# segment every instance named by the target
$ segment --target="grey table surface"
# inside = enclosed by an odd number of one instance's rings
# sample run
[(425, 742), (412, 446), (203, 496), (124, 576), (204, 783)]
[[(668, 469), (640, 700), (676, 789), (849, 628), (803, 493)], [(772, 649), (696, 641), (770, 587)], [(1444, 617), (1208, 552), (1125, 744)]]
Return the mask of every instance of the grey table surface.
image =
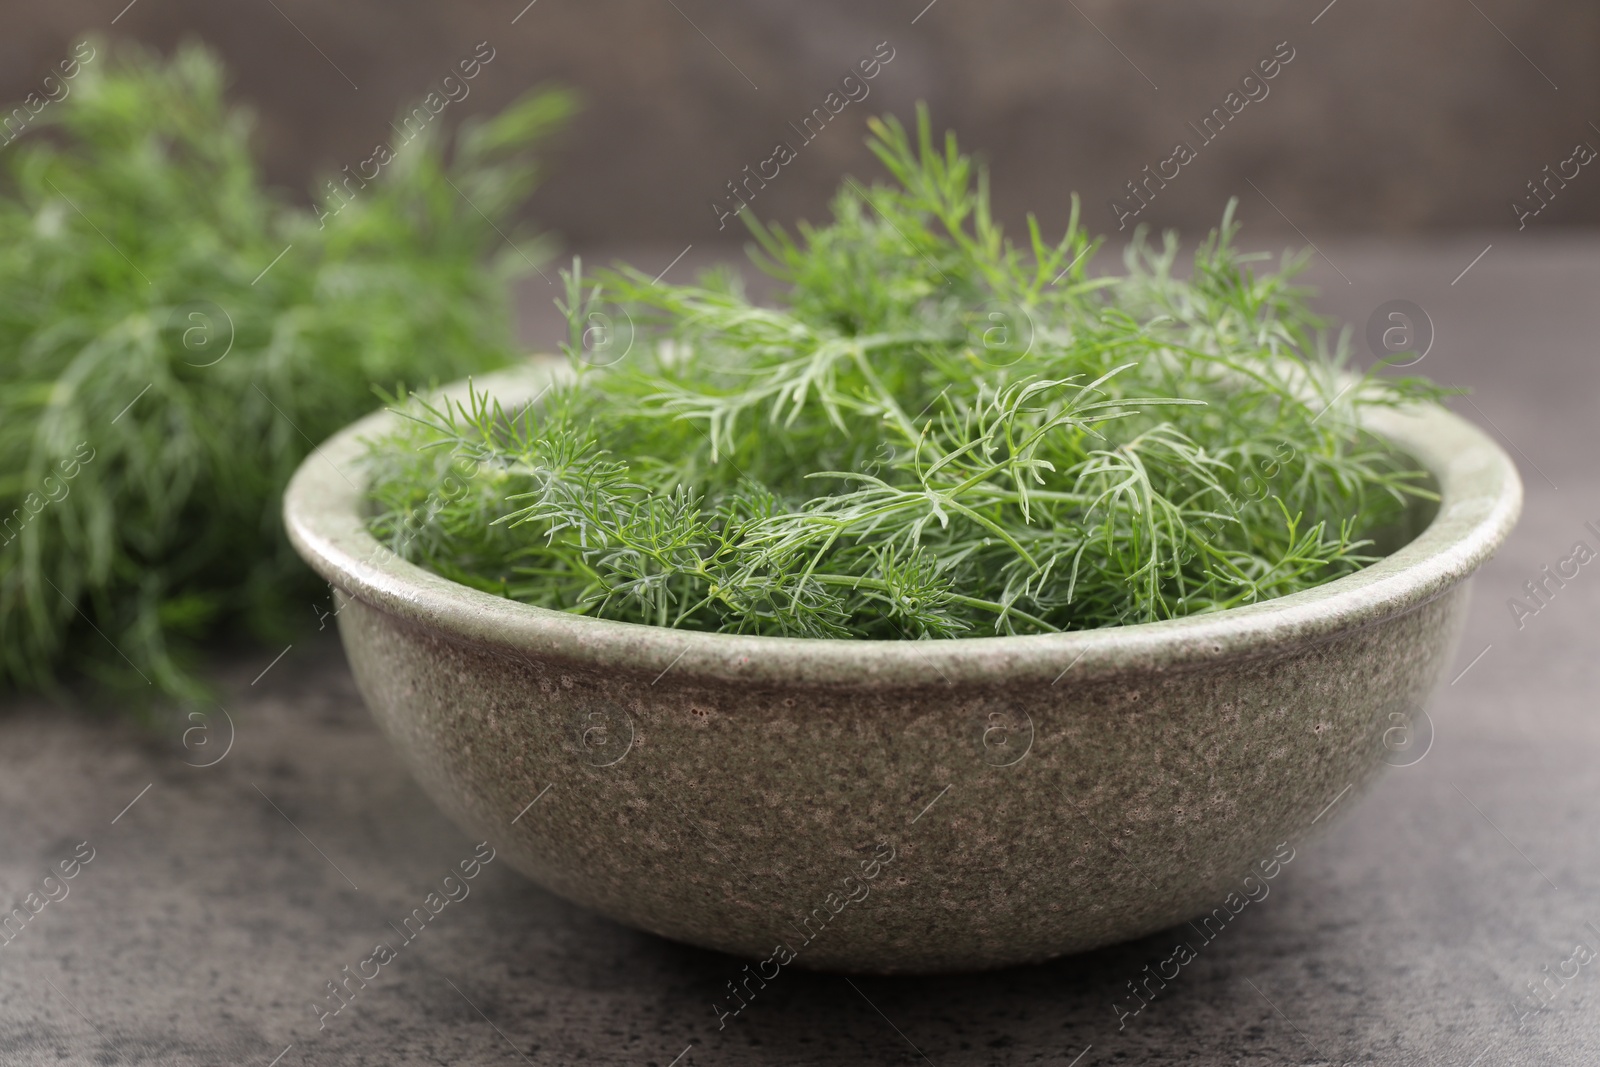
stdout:
[[(364, 711), (332, 632), (215, 664), (229, 714), (153, 736), (108, 718), (11, 697), (0, 713), (0, 905), (44, 900), (46, 867), (79, 853), (94, 855), (0, 951), (0, 1064), (610, 1064), (664, 1067), (765, 1064), (1284, 1064), (1591, 1065), (1600, 1062), (1600, 966), (1572, 963), (1578, 943), (1600, 950), (1600, 723), (1593, 705), (1600, 682), (1600, 568), (1586, 567), (1521, 628), (1506, 604), (1522, 585), (1600, 529), (1600, 365), (1594, 347), (1600, 240), (1511, 234), (1452, 284), (1489, 238), (1414, 245), (1325, 242), (1313, 273), (1324, 308), (1360, 326), (1384, 300), (1408, 298), (1428, 310), (1438, 338), (1419, 370), (1475, 392), (1454, 406), (1507, 441), (1523, 472), (1528, 497), (1523, 523), (1481, 574), (1457, 665), (1430, 707), (1435, 740), (1420, 762), (1390, 771), (1368, 795), (1339, 802), (1269, 892), (1123, 1027), (1114, 1003), (1132, 1003), (1125, 983), (1171, 952), (1171, 934), (1038, 966), (960, 978), (854, 978), (788, 971), (724, 1029), (711, 1009), (740, 962), (623, 928), (550, 895), (495, 862), (339, 1014), (322, 1020), (313, 1006), (342, 968), (363, 959), (476, 845), (441, 816), (408, 777)], [(552, 325), (535, 302), (525, 324), (536, 335)]]

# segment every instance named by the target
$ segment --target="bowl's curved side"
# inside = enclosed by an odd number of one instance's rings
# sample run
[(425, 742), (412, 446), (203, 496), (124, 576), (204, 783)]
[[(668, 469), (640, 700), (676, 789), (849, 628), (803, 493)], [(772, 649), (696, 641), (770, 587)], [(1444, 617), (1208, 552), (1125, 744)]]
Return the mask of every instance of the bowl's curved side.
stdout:
[(518, 651), (460, 639), (347, 597), (338, 623), (366, 703), (432, 797), (463, 826), (492, 841), (513, 865), (550, 890), (620, 921), (675, 939), (779, 964), (874, 973), (971, 970), (1039, 960), (1153, 932), (1192, 919), (1176, 933), (1198, 953), (1279, 876), (1321, 817), (1350, 802), (1385, 764), (1384, 735), (1422, 704), (1452, 656), (1467, 597), (1461, 585), (1411, 611), (1316, 642), (1121, 680), (1062, 677), (1058, 684), (946, 685), (939, 681), (846, 694), (826, 685), (759, 686), (655, 669), (607, 670), (534, 645)]

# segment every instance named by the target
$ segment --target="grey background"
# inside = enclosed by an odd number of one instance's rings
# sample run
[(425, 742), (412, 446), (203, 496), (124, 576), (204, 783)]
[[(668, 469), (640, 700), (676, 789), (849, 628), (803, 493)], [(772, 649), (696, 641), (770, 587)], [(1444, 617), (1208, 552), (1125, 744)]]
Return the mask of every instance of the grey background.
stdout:
[[(1510, 202), (1547, 165), (1568, 157), (1579, 138), (1600, 142), (1600, 7), (1574, 0), (1335, 0), (1189, 0), (939, 0), (924, 11), (928, 0), (539, 0), (524, 11), (525, 0), (357, 0), (336, 4), (291, 0), (70, 0), (8, 6), (0, 39), (0, 97), (19, 98), (88, 30), (167, 46), (192, 35), (215, 45), (237, 73), (236, 95), (260, 112), (260, 144), (271, 178), (303, 190), (310, 176), (366, 157), (402, 104), (419, 98), (482, 40), (498, 54), (451, 117), (500, 106), (531, 85), (555, 80), (581, 90), (588, 107), (562, 144), (560, 169), (537, 199), (537, 219), (575, 243), (714, 243), (720, 235), (708, 203), (745, 164), (755, 164), (880, 40), (896, 50), (863, 103), (850, 105), (756, 200), (767, 218), (817, 217), (842, 174), (877, 172), (861, 145), (865, 117), (881, 108), (907, 116), (918, 98), (993, 164), (1000, 214), (1015, 225), (1029, 209), (1053, 226), (1065, 221), (1069, 192), (1079, 190), (1097, 229), (1113, 225), (1105, 202), (1148, 164), (1154, 165), (1280, 41), (1290, 41), (1297, 58), (1154, 202), (1140, 220), (1194, 229), (1215, 223), (1228, 196), (1242, 197), (1248, 226), (1292, 233), (1263, 195), (1312, 240), (1352, 231), (1397, 234), (1456, 228), (1516, 228)], [(1600, 177), (1584, 171), (1531, 226), (1600, 223)]]

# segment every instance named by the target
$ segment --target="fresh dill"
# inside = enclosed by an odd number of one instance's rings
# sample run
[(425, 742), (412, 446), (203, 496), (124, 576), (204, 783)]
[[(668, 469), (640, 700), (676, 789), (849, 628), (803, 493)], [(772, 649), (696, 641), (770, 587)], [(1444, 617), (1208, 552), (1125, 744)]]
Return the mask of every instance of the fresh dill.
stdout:
[[(531, 407), (507, 407), (476, 389), (464, 404), (402, 399), (407, 422), (369, 449), (371, 530), (400, 553), (458, 582), (535, 605), (656, 626), (821, 638), (931, 638), (1083, 629), (1172, 618), (1279, 597), (1351, 573), (1374, 559), (1371, 537), (1427, 492), (1424, 473), (1359, 428), (1361, 408), (1434, 399), (1440, 390), (1419, 379), (1348, 375), (1344, 337), (1331, 343), (1292, 279), (1305, 257), (1286, 257), (1277, 272), (1256, 273), (1257, 256), (1236, 251), (1232, 208), (1196, 253), (1190, 278), (1176, 278), (1177, 238), (1131, 243), (1119, 276), (1090, 273), (1096, 247), (1073, 213), (1065, 236), (1049, 243), (1031, 215), (1025, 241), (1007, 240), (990, 212), (987, 175), (947, 136), (940, 145), (922, 108), (914, 135), (892, 118), (873, 122), (870, 146), (893, 179), (868, 188), (848, 180), (832, 203), (833, 222), (797, 232), (751, 222), (756, 262), (785, 287), (775, 308), (751, 303), (734, 273), (712, 272), (693, 285), (664, 284), (628, 267), (585, 278), (579, 261), (565, 275), (568, 371)], [(634, 331), (624, 359), (598, 358), (592, 343), (600, 313)]]
[(290, 551), (279, 520), (282, 487), (313, 444), (378, 404), (372, 386), (448, 380), (515, 360), (507, 284), (539, 246), (519, 233), (517, 250), (502, 235), (541, 173), (534, 149), (572, 108), (565, 93), (532, 93), (494, 117), (462, 122), (452, 138), (437, 123), (397, 150), (385, 172), (340, 209), (337, 201), (315, 212), (289, 204), (263, 184), (251, 153), (251, 119), (226, 101), (222, 65), (198, 45), (181, 47), (169, 59), (121, 44), (113, 55), (82, 66), (70, 98), (45, 110), (0, 156), (0, 607), (0, 686), (51, 687), (61, 675), (96, 677), (133, 698), (198, 697), (208, 692), (195, 671), (198, 641), (239, 631), (281, 639), (312, 622), (328, 591)]

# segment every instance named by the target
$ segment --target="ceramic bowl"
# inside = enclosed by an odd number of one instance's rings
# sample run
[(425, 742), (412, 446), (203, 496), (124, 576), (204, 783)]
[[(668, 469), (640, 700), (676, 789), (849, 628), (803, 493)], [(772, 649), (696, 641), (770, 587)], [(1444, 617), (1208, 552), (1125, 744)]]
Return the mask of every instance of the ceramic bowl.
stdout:
[[(1505, 538), (1520, 511), (1521, 487), (1511, 461), (1485, 434), (1441, 408), (1375, 412), (1368, 427), (1431, 471), (1442, 500), (1394, 535), (1391, 555), (1353, 575), (1282, 599), (1180, 620), (1053, 635), (924, 641), (804, 640), (677, 631), (544, 610), (466, 588), (397, 558), (371, 538), (363, 523), (361, 444), (392, 426), (396, 416), (380, 412), (340, 432), (306, 460), (287, 491), (284, 516), (295, 547), (336, 589), (341, 637), (366, 704), (425, 789), (469, 834), (490, 840), (512, 865), (549, 890), (626, 924), (670, 938), (761, 960), (761, 974), (785, 965), (868, 973), (961, 971), (1043, 960), (1190, 922), (1202, 938), (1270, 889), (1307, 834), (1335, 819), (1385, 767), (1425, 753), (1426, 700), (1455, 654), (1473, 572)], [(478, 381), (508, 403), (532, 399), (546, 371), (526, 369)]]

